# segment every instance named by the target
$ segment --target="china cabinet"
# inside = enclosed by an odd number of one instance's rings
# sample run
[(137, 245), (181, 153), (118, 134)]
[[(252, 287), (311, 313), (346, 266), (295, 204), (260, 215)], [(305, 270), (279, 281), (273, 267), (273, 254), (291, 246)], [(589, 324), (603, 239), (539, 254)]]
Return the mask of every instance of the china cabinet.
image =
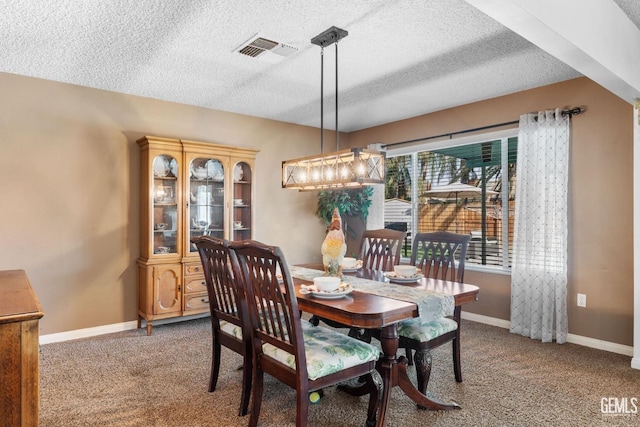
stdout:
[(147, 333), (151, 334), (154, 320), (205, 313), (209, 311), (208, 298), (201, 264), (197, 249), (191, 242), (192, 237), (206, 235), (233, 240), (251, 239), (253, 226), (254, 162), (257, 150), (196, 141), (150, 136), (145, 136), (137, 141), (141, 151), (140, 159), (141, 205), (141, 254), (138, 261), (139, 279), (139, 328), (146, 321)]

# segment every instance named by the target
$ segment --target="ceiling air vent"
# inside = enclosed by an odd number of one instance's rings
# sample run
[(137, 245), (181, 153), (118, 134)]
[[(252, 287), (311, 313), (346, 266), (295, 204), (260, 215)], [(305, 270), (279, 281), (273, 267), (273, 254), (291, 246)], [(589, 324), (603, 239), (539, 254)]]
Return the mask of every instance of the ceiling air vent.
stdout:
[(235, 50), (235, 51), (247, 56), (269, 62), (277, 62), (297, 51), (298, 49), (292, 46), (283, 44), (263, 37), (261, 37), (256, 34), (250, 39)]

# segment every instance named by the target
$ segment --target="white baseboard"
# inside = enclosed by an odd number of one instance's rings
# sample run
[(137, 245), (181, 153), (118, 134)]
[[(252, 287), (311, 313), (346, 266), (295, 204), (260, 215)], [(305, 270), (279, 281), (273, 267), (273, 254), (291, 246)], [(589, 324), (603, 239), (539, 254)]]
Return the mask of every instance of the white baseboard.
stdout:
[(122, 323), (75, 330), (58, 333), (43, 335), (39, 336), (39, 342), (41, 345), (78, 339), (91, 337), (106, 334), (129, 330), (137, 328), (137, 321), (131, 321)]
[[(605, 341), (577, 335), (573, 334), (567, 334), (567, 342), (579, 345), (611, 352), (628, 356), (633, 356), (633, 347)], [(510, 321), (462, 311), (461, 317), (464, 319), (507, 329), (510, 329)], [(640, 369), (640, 360), (632, 360), (631, 367), (635, 369)]]
[[(52, 334), (42, 335), (39, 340), (40, 344), (46, 344), (96, 336), (111, 333), (135, 329), (137, 328), (137, 321), (132, 321), (121, 323)], [(633, 356), (633, 347), (605, 341), (572, 334), (568, 334), (567, 338), (567, 342), (624, 355), (627, 356)], [(467, 312), (463, 311), (461, 315), (463, 319), (498, 327), (509, 329), (510, 325), (510, 321)], [(158, 325), (208, 316), (208, 313), (203, 315), (159, 320), (154, 322), (154, 325)], [(631, 362), (631, 367), (635, 369), (640, 369), (640, 360), (634, 357)], [(146, 325), (143, 320), (143, 327)]]
[[(78, 339), (85, 338), (123, 331), (137, 329), (137, 321), (130, 321), (121, 323), (101, 326), (58, 333), (43, 335), (39, 336), (39, 342), (41, 345)], [(195, 319), (209, 316), (208, 312), (203, 314), (173, 318), (158, 320), (154, 320), (153, 325), (155, 326), (182, 321)], [(146, 323), (143, 319), (141, 327), (146, 328)]]
[(506, 329), (509, 329), (510, 325), (510, 321), (491, 317), (486, 316), (468, 312), (462, 311), (461, 318), (479, 323), (486, 324)]

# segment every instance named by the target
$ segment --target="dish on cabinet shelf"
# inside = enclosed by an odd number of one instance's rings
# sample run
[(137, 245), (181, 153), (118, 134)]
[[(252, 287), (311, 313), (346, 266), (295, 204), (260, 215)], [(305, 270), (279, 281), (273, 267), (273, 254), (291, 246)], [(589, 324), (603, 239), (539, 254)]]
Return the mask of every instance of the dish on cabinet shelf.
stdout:
[(223, 171), (222, 166), (220, 162), (216, 160), (211, 159), (206, 162), (205, 166), (207, 169), (207, 177), (213, 179), (217, 181), (223, 181)]
[(166, 177), (170, 170), (170, 165), (168, 159), (161, 155), (155, 158), (153, 162), (153, 170), (154, 176), (159, 177)]
[(207, 168), (203, 167), (192, 167), (192, 168), (191, 172), (193, 177), (197, 179), (206, 179), (208, 175), (208, 171)]
[(238, 165), (235, 166), (234, 171), (234, 180), (237, 181), (241, 181), (243, 178), (243, 170), (242, 166), (238, 164)]
[(172, 158), (170, 162), (169, 163), (170, 175), (174, 177), (177, 177), (178, 175), (178, 168), (176, 160)]
[(193, 228), (199, 230), (203, 230), (208, 227), (209, 223), (207, 221), (201, 220), (196, 220), (195, 218), (193, 219), (192, 220), (192, 224)]

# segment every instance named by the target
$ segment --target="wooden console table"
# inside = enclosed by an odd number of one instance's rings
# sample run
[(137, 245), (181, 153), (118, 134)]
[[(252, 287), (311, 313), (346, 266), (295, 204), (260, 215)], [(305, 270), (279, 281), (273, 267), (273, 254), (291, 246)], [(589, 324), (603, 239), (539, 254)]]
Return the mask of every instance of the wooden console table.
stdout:
[(37, 298), (32, 289), (26, 274), (23, 270), (0, 271), (0, 368), (0, 424), (4, 426), (38, 426), (39, 398), (39, 320), (44, 314)]

